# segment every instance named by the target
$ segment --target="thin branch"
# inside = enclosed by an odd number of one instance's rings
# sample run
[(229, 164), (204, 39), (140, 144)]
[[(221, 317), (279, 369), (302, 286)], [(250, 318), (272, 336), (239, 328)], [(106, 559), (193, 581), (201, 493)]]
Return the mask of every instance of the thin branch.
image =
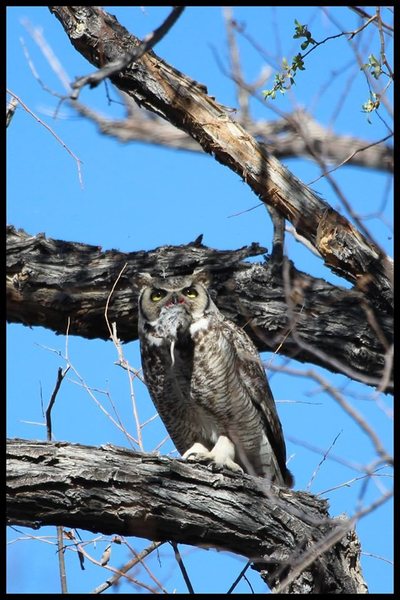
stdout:
[(380, 144), (391, 138), (395, 134), (391, 133), (383, 138), (377, 141), (357, 149), (348, 156), (341, 162), (331, 169), (327, 171), (325, 170), (315, 179), (307, 183), (308, 187), (314, 184), (322, 178), (338, 169), (340, 167), (344, 165), (348, 162), (355, 156), (359, 153), (364, 151), (372, 147)]
[(118, 576), (126, 578), (130, 582), (135, 584), (140, 587), (146, 589), (148, 592), (155, 593), (154, 589), (148, 585), (129, 575), (125, 572), (120, 569), (115, 568), (108, 564), (101, 565), (101, 562), (93, 558), (85, 549), (81, 543), (77, 543), (75, 547), (70, 547), (69, 550), (76, 552), (80, 551), (84, 557), (92, 563), (98, 566), (108, 570), (114, 573), (114, 577)]
[(331, 385), (331, 383), (312, 369), (309, 369), (305, 371), (298, 371), (298, 375), (305, 377), (309, 377), (320, 383), (324, 390), (332, 396), (342, 408), (359, 426), (369, 438), (377, 453), (381, 458), (384, 461), (391, 465), (393, 464), (393, 459), (390, 455), (384, 448), (379, 437), (373, 429), (356, 409), (348, 403), (339, 391)]
[[(66, 572), (65, 566), (64, 547), (63, 537), (64, 531), (63, 526), (57, 526), (57, 535), (58, 557), (61, 587), (61, 594), (68, 594)], [(70, 367), (68, 365), (64, 372), (60, 366), (58, 370), (56, 384), (47, 409), (45, 415), (46, 419), (47, 437), (47, 441), (52, 441), (52, 431), (51, 412), (55, 402), (58, 391), (65, 376), (68, 372)]]
[[(317, 496), (321, 496), (341, 488), (346, 487), (350, 487), (354, 483), (362, 480), (366, 478), (377, 477), (377, 476), (382, 477), (392, 477), (387, 474), (378, 474), (374, 473), (372, 474), (368, 473), (360, 476), (355, 477), (351, 479), (334, 486), (326, 489), (322, 491), (318, 492)], [(384, 467), (379, 467), (382, 468)]]
[(319, 153), (317, 153), (313, 147), (312, 140), (312, 135), (309, 135), (307, 128), (307, 123), (306, 125), (300, 120), (296, 120), (295, 124), (299, 134), (303, 139), (308, 149), (310, 154), (320, 166), (322, 172), (340, 200), (350, 216), (351, 216), (363, 235), (378, 249), (382, 256), (386, 256), (386, 253), (379, 246), (368, 229), (358, 216), (340, 188), (338, 184), (330, 174), (325, 161)]
[[(312, 444), (307, 441), (303, 440), (291, 435), (287, 435), (285, 438), (293, 444), (303, 447), (310, 451), (320, 455), (324, 455), (326, 451), (324, 448), (321, 448)], [(328, 454), (326, 457), (327, 459), (338, 463), (350, 469), (363, 473), (366, 471), (362, 464), (351, 462), (349, 460), (333, 454)], [(297, 370), (292, 370), (296, 373), (297, 373)], [(290, 371), (284, 371), (289, 373)]]
[(173, 541), (169, 542), (173, 548), (175, 557), (187, 587), (190, 594), (195, 594), (195, 593), (185, 567), (180, 553), (178, 547), (177, 543)]
[(323, 456), (312, 474), (310, 479), (305, 489), (309, 491), (314, 480), (323, 463), (326, 461), (328, 455), (335, 444), (340, 435), (341, 435), (342, 431), (340, 431), (335, 437), (333, 441), (329, 447), (324, 453)]
[(365, 556), (377, 559), (385, 562), (391, 565), (391, 566), (395, 565), (393, 561), (379, 555), (376, 555), (376, 554), (364, 551), (363, 551), (360, 553), (364, 556)]
[(225, 22), (225, 26), (227, 35), (227, 41), (229, 52), (229, 56), (233, 78), (236, 83), (236, 95), (240, 110), (241, 118), (244, 125), (250, 120), (249, 107), (249, 94), (246, 88), (243, 84), (243, 78), (240, 63), (239, 52), (234, 33), (232, 7), (223, 7), (222, 9)]
[(110, 334), (110, 338), (113, 339), (114, 332), (114, 328), (112, 327), (111, 326), (108, 317), (108, 310), (110, 301), (116, 287), (124, 271), (128, 265), (126, 261), (113, 284), (110, 292), (107, 298), (104, 312), (104, 316), (107, 326), (108, 330)]
[(245, 566), (241, 571), (236, 579), (226, 593), (229, 594), (231, 594), (240, 581), (244, 576), (246, 571), (247, 571), (251, 564), (251, 561), (248, 561)]
[(68, 365), (64, 372), (60, 366), (58, 370), (56, 384), (53, 392), (51, 398), (45, 414), (46, 418), (47, 436), (47, 441), (52, 441), (52, 431), (51, 416), (51, 412), (55, 402), (57, 394), (60, 388), (62, 382), (64, 378), (68, 372), (70, 368)]
[(122, 347), (119, 339), (117, 335), (117, 329), (115, 321), (112, 325), (112, 332), (111, 337), (116, 348), (119, 356), (119, 360), (117, 364), (121, 366), (128, 365), (128, 367), (126, 368), (128, 376), (130, 391), (130, 396), (132, 403), (133, 410), (137, 433), (137, 442), (140, 449), (144, 451), (143, 441), (142, 434), (142, 426), (140, 422), (133, 386), (133, 379), (130, 373), (132, 373), (136, 376), (123, 355)]
[(125, 540), (125, 543), (136, 559), (138, 559), (141, 565), (147, 573), (149, 576), (155, 583), (163, 593), (168, 594), (167, 590), (161, 583), (149, 568), (144, 560), (145, 557), (136, 552), (133, 547), (131, 547), (129, 543)]
[(134, 448), (134, 445), (138, 445), (138, 441), (128, 432), (117, 416), (118, 420), (117, 422), (108, 411), (96, 397), (91, 389), (73, 365), (69, 363), (73, 372), (78, 377), (79, 381), (75, 381), (71, 379), (69, 381), (74, 384), (83, 387), (98, 407), (103, 413), (124, 435), (127, 439), (131, 447)]
[(349, 39), (351, 39), (354, 37), (367, 27), (371, 22), (375, 21), (377, 17), (376, 15), (377, 14), (373, 15), (364, 23), (357, 29), (352, 32), (351, 33)]
[[(70, 94), (71, 90), (70, 78), (60, 61), (53, 50), (44, 37), (42, 29), (32, 25), (28, 19), (24, 19), (22, 23), (40, 50), (52, 70), (55, 74), (66, 91)], [(22, 41), (24, 53), (27, 59), (29, 66), (34, 77), (38, 82), (42, 88), (61, 99), (61, 95), (51, 90), (44, 84), (39, 75), (30, 56), (25, 44)]]
[(92, 592), (94, 594), (99, 594), (105, 591), (111, 587), (118, 582), (121, 577), (127, 572), (135, 566), (141, 563), (142, 560), (147, 556), (164, 544), (166, 542), (153, 542), (151, 544), (122, 567), (111, 577), (102, 584), (95, 588)]
[[(359, 16), (362, 18), (365, 18), (370, 20), (373, 18), (367, 13), (362, 8), (353, 6), (349, 6), (348, 8), (354, 12)], [(391, 26), (387, 24), (382, 22), (382, 26), (389, 32), (393, 32), (394, 28)], [(375, 25), (378, 26), (378, 23), (374, 22)]]
[(81, 169), (81, 161), (69, 148), (54, 131), (52, 128), (43, 121), (34, 113), (28, 107), (18, 96), (11, 91), (12, 90), (7, 89), (7, 93), (11, 95), (24, 109), (27, 113), (31, 115), (34, 119), (49, 131), (55, 138), (74, 159), (76, 161), (78, 173), (78, 178), (81, 186), (83, 189), (83, 183)]
[(68, 594), (67, 580), (66, 575), (65, 563), (65, 559), (64, 555), (65, 551), (63, 538), (64, 530), (63, 526), (57, 526), (57, 536), (58, 556), (58, 560), (60, 576), (61, 588), (61, 594)]
[(378, 22), (378, 26), (380, 39), (380, 43), (381, 47), (380, 46), (381, 61), (386, 67), (388, 71), (389, 75), (392, 80), (394, 79), (394, 75), (390, 65), (387, 60), (385, 50), (385, 39), (383, 31), (383, 25), (381, 17), (381, 7), (377, 5), (376, 10), (376, 15)]

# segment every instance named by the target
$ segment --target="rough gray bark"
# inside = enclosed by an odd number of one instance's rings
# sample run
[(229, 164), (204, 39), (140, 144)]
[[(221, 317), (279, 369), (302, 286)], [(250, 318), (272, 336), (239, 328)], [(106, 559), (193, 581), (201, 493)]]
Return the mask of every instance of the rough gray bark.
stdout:
[[(207, 89), (163, 61), (152, 52), (148, 52), (145, 56), (111, 78), (112, 82), (140, 105), (159, 115), (197, 140), (205, 152), (213, 155), (215, 159), (239, 174), (261, 200), (277, 209), (319, 253), (328, 267), (354, 283), (377, 304), (392, 306), (391, 262), (374, 243), (368, 240), (346, 219), (315, 194), (293, 175), (261, 145), (230, 117), (226, 108), (207, 95)], [(125, 57), (140, 41), (119, 24), (115, 18), (98, 7), (59, 7), (51, 6), (50, 9), (61, 23), (75, 49), (96, 66), (101, 67)]]
[[(43, 326), (65, 335), (70, 318), (69, 333), (83, 337), (110, 339), (104, 314), (107, 300), (123, 266), (127, 265), (109, 302), (108, 320), (117, 323), (118, 338), (126, 342), (137, 338), (137, 296), (133, 283), (138, 272), (145, 271), (161, 274), (186, 274), (201, 266), (213, 272), (217, 306), (226, 316), (245, 328), (260, 350), (277, 351), (305, 362), (312, 362), (375, 386), (381, 383), (388, 349), (392, 339), (392, 318), (383, 311), (374, 311), (359, 292), (337, 287), (299, 272), (287, 262), (289, 281), (285, 281), (281, 263), (269, 260), (261, 264), (243, 263), (243, 259), (265, 253), (265, 249), (256, 244), (234, 251), (219, 251), (208, 248), (198, 242), (184, 246), (159, 248), (149, 252), (122, 253), (115, 250), (103, 251), (98, 247), (49, 239), (42, 235), (32, 236), (8, 226), (7, 231), (7, 319), (12, 322)], [(393, 389), (390, 377), (385, 386), (386, 391)], [(374, 320), (368, 318), (369, 312), (375, 315)]]
[[(159, 541), (166, 540), (227, 550), (248, 557), (271, 589), (294, 593), (367, 593), (367, 588), (362, 576), (359, 560), (360, 550), (357, 538), (348, 519), (329, 519), (326, 501), (307, 493), (267, 487), (264, 479), (227, 472), (212, 472), (205, 466), (189, 464), (179, 460), (138, 453), (109, 445), (98, 448), (60, 442), (41, 442), (14, 439), (7, 443), (7, 523), (36, 528), (45, 525), (61, 525), (109, 534), (143, 537)], [(290, 582), (282, 590), (285, 580)]]

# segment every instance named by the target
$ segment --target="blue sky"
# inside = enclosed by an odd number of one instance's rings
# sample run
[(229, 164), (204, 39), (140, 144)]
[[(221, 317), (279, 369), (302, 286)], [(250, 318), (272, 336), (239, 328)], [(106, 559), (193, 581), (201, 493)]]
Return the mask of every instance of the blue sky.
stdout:
[[(79, 183), (75, 161), (44, 127), (19, 107), (8, 131), (7, 196), (7, 221), (33, 235), (43, 232), (49, 237), (127, 251), (148, 250), (164, 244), (185, 244), (204, 233), (204, 244), (221, 249), (235, 249), (255, 241), (271, 249), (271, 225), (264, 207), (243, 213), (260, 202), (238, 176), (205, 155), (159, 148), (139, 143), (126, 145), (99, 135), (94, 127), (63, 105), (54, 119), (57, 99), (42, 89), (33, 77), (23, 50), (25, 46), (40, 76), (47, 86), (63, 94), (63, 88), (27, 31), (27, 23), (40, 29), (71, 79), (94, 70), (72, 47), (58, 22), (45, 7), (13, 7), (7, 9), (7, 86), (38, 116), (47, 123), (82, 162), (83, 189)], [(70, 372), (61, 387), (53, 413), (54, 439), (96, 445), (110, 443), (125, 446), (128, 440), (99, 409), (82, 382), (94, 390), (93, 395), (112, 413), (111, 400), (126, 428), (134, 435), (135, 428), (127, 374), (114, 364), (118, 356), (112, 342), (68, 338), (68, 356), (77, 373)], [(270, 380), (286, 436), (291, 468), (296, 478), (296, 489), (305, 489), (322, 457), (291, 440), (296, 438), (326, 451), (340, 433), (331, 454), (353, 464), (370, 464), (375, 457), (370, 440), (331, 398), (308, 379), (270, 372)], [(370, 124), (360, 106), (368, 100), (368, 88), (344, 37), (323, 45), (310, 55), (293, 91), (276, 99), (274, 107), (289, 112), (294, 106), (313, 107), (313, 116), (339, 133), (375, 141), (387, 135), (386, 125), (373, 114)], [(46, 406), (55, 385), (58, 366), (64, 367), (66, 338), (44, 329), (12, 324), (7, 327), (7, 424), (9, 437), (46, 439), (41, 402)], [(227, 66), (226, 36), (220, 7), (188, 8), (165, 39), (154, 49), (161, 58), (208, 87), (209, 94), (226, 106), (237, 107), (234, 86), (221, 70), (219, 62)], [(273, 66), (282, 54), (289, 59), (299, 51), (299, 42), (293, 39), (294, 19), (308, 26), (318, 41), (338, 32), (328, 16), (314, 7), (240, 7), (233, 9), (236, 20), (246, 25), (246, 31), (268, 51)], [(8, 564), (8, 592), (57, 593), (59, 587), (54, 527), (36, 530), (9, 531)], [(383, 218), (372, 218), (365, 222), (383, 248), (392, 254), (392, 195), (388, 175), (344, 166), (334, 176), (354, 208), (362, 215), (379, 211), (384, 203)], [(362, 564), (370, 592), (392, 592), (392, 511), (392, 505), (388, 502), (357, 524), (363, 552)], [(196, 592), (225, 592), (244, 565), (244, 559), (213, 550), (206, 551), (184, 546), (180, 548)], [(390, 410), (390, 396), (375, 397), (372, 389), (313, 367), (342, 391), (378, 433), (389, 451), (392, 446), (392, 424), (382, 406)], [(139, 38), (155, 28), (168, 13), (168, 8), (111, 7), (110, 11)], [(85, 571), (80, 570), (76, 554), (66, 552), (69, 592), (89, 592), (110, 574), (87, 561)], [(299, 269), (347, 288), (348, 283), (326, 270), (319, 259), (287, 234), (286, 251)], [(169, 591), (187, 591), (173, 559), (171, 547), (165, 546), (147, 562)], [(309, 491), (319, 493), (348, 481), (358, 474), (354, 469), (328, 458), (320, 467)], [(327, 493), (332, 517), (344, 512), (351, 515), (359, 509), (362, 481)], [(109, 117), (123, 118), (123, 109), (118, 103), (108, 104), (103, 85), (94, 90), (85, 89), (79, 99)], [(250, 82), (257, 78), (266, 60), (242, 38), (239, 42), (245, 75)], [(289, 159), (284, 162), (305, 184), (320, 175), (318, 167), (309, 160)], [(135, 379), (134, 390), (141, 421), (155, 414), (144, 385)], [(144, 448), (151, 452), (166, 433), (158, 419), (144, 429)], [(355, 14), (344, 8), (334, 6), (328, 13), (349, 32), (360, 25)], [(358, 50), (366, 61), (371, 52), (379, 54), (379, 36), (369, 27)], [(311, 186), (337, 209), (346, 214), (324, 178)], [(84, 540), (100, 539), (86, 548), (98, 559), (108, 541), (89, 532), (80, 532)], [(277, 117), (267, 105), (253, 100), (251, 108), (254, 118), (273, 119)], [(114, 545), (110, 564), (117, 567), (129, 559), (128, 547)], [(141, 367), (137, 341), (124, 347), (125, 356), (133, 367)], [(361, 499), (364, 507), (381, 494), (372, 482)], [(248, 578), (256, 592), (266, 591), (257, 574), (250, 572)], [(285, 363), (283, 359), (267, 353), (262, 358), (275, 367)], [(149, 543), (135, 538), (128, 541), (138, 551)], [(251, 591), (244, 580), (235, 591)], [(118, 592), (133, 591), (126, 583), (121, 583)], [(170, 442), (161, 447), (163, 454), (173, 450)], [(292, 361), (289, 366), (303, 370), (308, 367)], [(382, 477), (381, 484), (390, 488), (391, 479)], [(333, 115), (340, 107), (339, 116), (331, 123)], [(389, 62), (393, 50), (389, 45), (387, 51)], [(21, 539), (33, 535), (43, 540)], [(111, 96), (118, 101), (118, 94), (111, 89)], [(135, 575), (147, 582), (141, 571)]]

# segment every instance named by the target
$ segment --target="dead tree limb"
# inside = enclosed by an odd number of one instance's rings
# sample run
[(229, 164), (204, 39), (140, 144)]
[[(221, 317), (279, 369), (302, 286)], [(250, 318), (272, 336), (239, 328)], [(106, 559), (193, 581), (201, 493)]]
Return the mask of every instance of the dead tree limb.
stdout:
[[(70, 322), (68, 333), (88, 338), (110, 339), (104, 315), (106, 303), (123, 265), (127, 265), (109, 302), (108, 320), (117, 323), (118, 338), (126, 342), (137, 339), (137, 296), (132, 283), (138, 272), (145, 271), (167, 275), (188, 274), (201, 265), (212, 272), (217, 305), (226, 316), (245, 328), (260, 350), (276, 351), (301, 361), (322, 365), (331, 371), (344, 373), (354, 379), (376, 386), (381, 383), (392, 341), (392, 316), (367, 305), (362, 293), (334, 286), (321, 279), (312, 278), (289, 265), (291, 310), (293, 318), (288, 314), (288, 300), (281, 268), (271, 260), (256, 264), (243, 262), (246, 257), (264, 254), (267, 250), (256, 244), (234, 251), (216, 251), (197, 242), (183, 246), (166, 246), (147, 252), (124, 253), (114, 250), (104, 251), (99, 247), (50, 239), (42, 235), (32, 236), (8, 226), (7, 231), (7, 318), (9, 322), (44, 326), (64, 335)], [(390, 376), (384, 390), (393, 389)], [(304, 343), (304, 348), (298, 343), (299, 337)], [(375, 317), (368, 319), (368, 311)], [(313, 353), (310, 348), (319, 349)]]
[(60, 525), (108, 534), (142, 537), (159, 541), (167, 540), (205, 547), (224, 549), (248, 557), (272, 590), (280, 585), (302, 561), (309, 562), (284, 591), (291, 593), (367, 593), (367, 588), (362, 576), (359, 560), (360, 547), (350, 522), (345, 519), (330, 519), (326, 501), (307, 493), (267, 487), (265, 479), (225, 472), (212, 472), (205, 466), (189, 464), (179, 460), (138, 453), (110, 445), (98, 448), (61, 442), (41, 442), (14, 439), (8, 442), (7, 520), (9, 524), (38, 528), (45, 525)]
[[(131, 97), (141, 106), (159, 115), (197, 140), (206, 152), (238, 174), (262, 201), (276, 208), (317, 250), (329, 268), (347, 279), (368, 295), (375, 304), (392, 306), (391, 261), (372, 241), (368, 240), (346, 219), (310, 190), (237, 123), (230, 116), (226, 108), (208, 95), (206, 87), (191, 79), (162, 60), (151, 51), (120, 73), (111, 77), (112, 82)], [(140, 45), (140, 40), (128, 32), (115, 18), (98, 7), (61, 7), (51, 6), (50, 9), (61, 23), (75, 49), (94, 65), (100, 67), (123, 58), (136, 46)]]
[[(314, 159), (314, 155), (310, 153), (310, 146), (317, 152), (321, 153), (325, 161), (336, 164), (361, 167), (389, 172), (393, 172), (394, 164), (393, 147), (383, 143), (372, 144), (367, 140), (345, 135), (336, 134), (316, 121), (311, 115), (301, 109), (291, 114), (290, 118), (278, 119), (274, 121), (256, 120), (247, 120), (241, 123), (245, 130), (270, 152), (276, 158), (280, 160), (295, 157)], [(77, 101), (70, 102), (70, 107), (79, 114), (94, 123), (101, 134), (113, 137), (124, 143), (135, 142), (146, 143), (173, 149), (195, 152), (203, 152), (200, 144), (186, 133), (163, 119), (136, 106), (125, 93), (123, 97), (127, 104), (127, 116), (123, 119), (112, 119), (100, 114), (89, 107)], [(308, 144), (298, 133), (298, 127), (294, 124), (299, 121), (307, 124)]]

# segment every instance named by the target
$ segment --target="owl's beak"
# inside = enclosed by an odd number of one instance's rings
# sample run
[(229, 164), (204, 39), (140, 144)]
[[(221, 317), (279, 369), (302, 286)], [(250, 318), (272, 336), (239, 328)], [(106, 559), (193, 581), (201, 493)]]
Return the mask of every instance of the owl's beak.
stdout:
[(165, 306), (168, 307), (180, 304), (184, 304), (185, 302), (184, 298), (183, 298), (178, 294), (175, 291), (171, 296), (169, 300), (166, 304)]

